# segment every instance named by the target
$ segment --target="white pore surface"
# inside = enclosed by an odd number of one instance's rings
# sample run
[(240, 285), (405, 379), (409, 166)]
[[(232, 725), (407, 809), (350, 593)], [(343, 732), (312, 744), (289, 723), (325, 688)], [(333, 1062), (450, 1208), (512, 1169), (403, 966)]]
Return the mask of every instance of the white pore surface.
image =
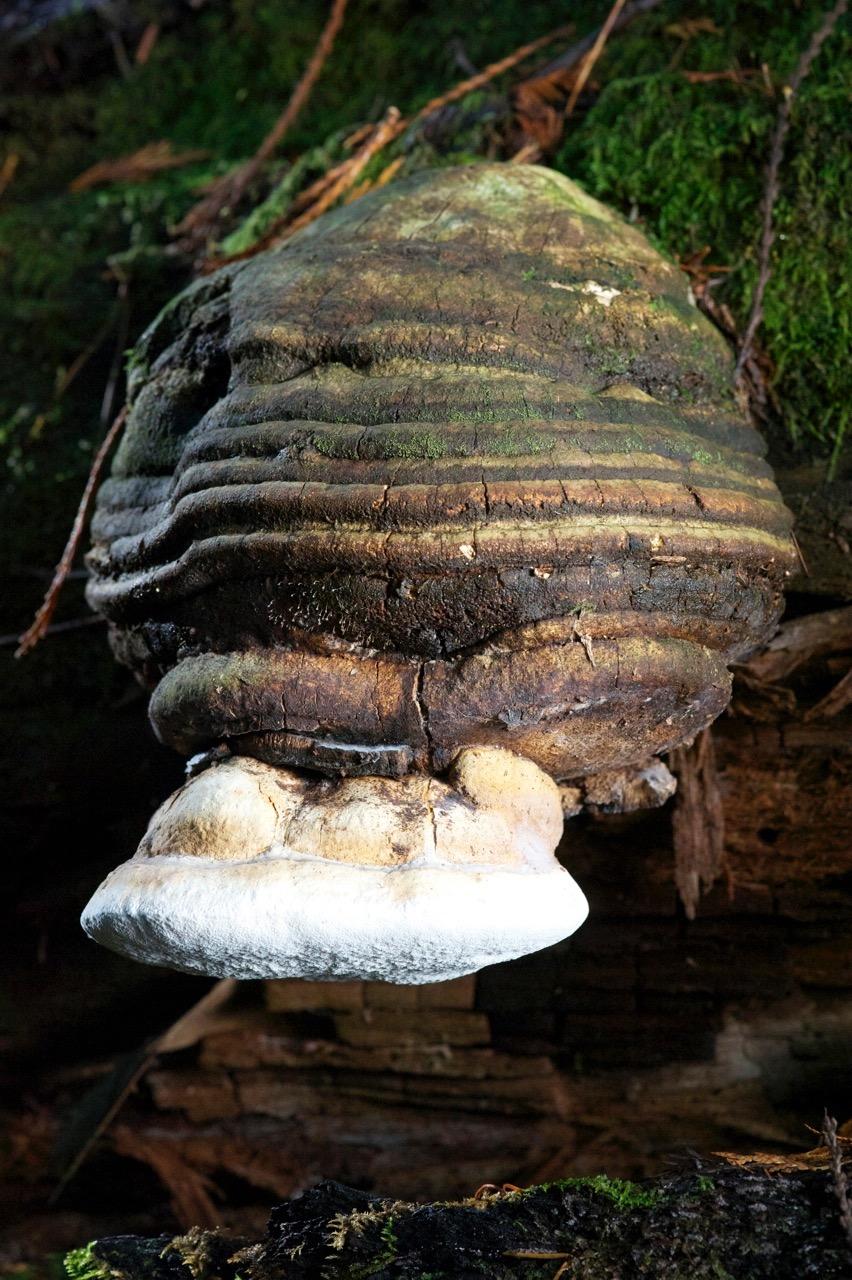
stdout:
[(83, 928), (97, 942), (138, 960), (194, 973), (245, 979), (267, 978), (368, 979), (414, 984), (449, 980), (552, 944), (574, 932), (586, 918), (589, 904), (571, 875), (552, 860), (552, 870), (486, 870), (426, 867), (374, 867), (270, 854), (241, 862), (178, 856), (134, 859), (115, 870), (94, 894), (82, 917)]
[(462, 750), (445, 780), (417, 773), (400, 778), (344, 778), (320, 784), (303, 773), (240, 757), (212, 764), (167, 800), (154, 815), (135, 857), (108, 877), (85, 910), (82, 927), (98, 942), (141, 961), (222, 977), (257, 978), (382, 979), (399, 983), (424, 983), (452, 978), (554, 943), (576, 930), (588, 912), (581, 890), (553, 856), (564, 827), (558, 786), (532, 762), (502, 749), (473, 747)]

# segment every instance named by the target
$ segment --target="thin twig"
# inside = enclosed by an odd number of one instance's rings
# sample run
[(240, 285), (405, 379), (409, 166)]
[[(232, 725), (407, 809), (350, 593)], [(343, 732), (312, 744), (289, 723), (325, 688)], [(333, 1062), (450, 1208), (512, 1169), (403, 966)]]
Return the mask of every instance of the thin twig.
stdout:
[(809, 721), (834, 717), (846, 709), (852, 702), (852, 669), (849, 670), (831, 690), (827, 695), (805, 713), (803, 719)]
[(105, 429), (108, 423), (113, 419), (117, 397), (116, 393), (123, 374), (130, 322), (130, 308), (128, 298), (128, 279), (122, 275), (118, 277), (117, 297), (118, 307), (118, 330), (112, 359), (102, 399), (99, 420), (101, 429)]
[(145, 65), (149, 59), (160, 34), (160, 24), (152, 21), (148, 23), (138, 43), (134, 56), (135, 63), (140, 66)]
[(516, 152), (510, 157), (508, 163), (517, 164), (537, 163), (541, 159), (542, 153), (541, 147), (534, 141), (528, 141)]
[(698, 85), (726, 82), (741, 86), (746, 86), (759, 80), (763, 92), (768, 95), (773, 95), (771, 80), (767, 86), (765, 65), (760, 68), (742, 68), (738, 67), (716, 71), (684, 70), (679, 73), (688, 83)]
[[(102, 615), (90, 614), (82, 617), (65, 621), (48, 626), (44, 632), (45, 636), (71, 632), (98, 625), (104, 625), (106, 620)], [(0, 635), (0, 648), (11, 647), (20, 643), (20, 636), (16, 633)]]
[(460, 37), (455, 37), (448, 42), (447, 47), (448, 51), (453, 55), (454, 62), (458, 66), (459, 70), (470, 76), (477, 74), (477, 69), (471, 60)]
[(111, 312), (106, 321), (86, 348), (77, 355), (58, 382), (54, 394), (54, 402), (58, 401), (66, 392), (81, 371), (107, 338), (117, 322), (119, 314), (117, 308)]
[[(531, 80), (546, 78), (557, 72), (573, 68), (582, 57), (592, 48), (600, 33), (600, 29), (588, 34), (553, 60), (536, 70)], [(663, 0), (633, 0), (624, 9), (615, 22), (615, 30), (619, 31), (636, 18), (654, 10), (661, 4)]]
[(345, 204), (351, 203), (358, 199), (369, 191), (377, 190), (389, 184), (405, 162), (405, 156), (400, 155), (389, 162), (374, 180), (366, 179), (360, 184), (349, 191), (344, 200)]
[(183, 167), (207, 158), (209, 152), (202, 149), (194, 149), (183, 152), (174, 152), (170, 140), (159, 140), (147, 144), (130, 154), (99, 162), (89, 167), (69, 183), (68, 191), (77, 194), (102, 184), (146, 181), (158, 173)]
[[(595, 61), (608, 35), (623, 29), (635, 19), (657, 8), (663, 0), (629, 0), (610, 23), (611, 13), (603, 27), (589, 33), (553, 60), (538, 68), (514, 89), (515, 107), (523, 143), (518, 151), (509, 158), (511, 163), (537, 162), (543, 153), (553, 149), (561, 136), (566, 116), (564, 105), (556, 105), (561, 94), (563, 100), (573, 86), (575, 70), (601, 42), (594, 56)], [(583, 79), (585, 81), (593, 63), (589, 60)], [(546, 135), (541, 137), (542, 126)]]
[(259, 172), (275, 151), (305, 106), (325, 64), (342, 24), (348, 0), (333, 0), (330, 13), (302, 77), (295, 87), (285, 108), (261, 144), (254, 156), (234, 173), (228, 175), (188, 212), (177, 228), (177, 232), (187, 236), (191, 246), (195, 245), (226, 207), (236, 205)]
[[(460, 82), (451, 89), (426, 103), (412, 118), (411, 124), (417, 123), (426, 117), (480, 88), (542, 48), (574, 30), (573, 24), (566, 24), (535, 40), (518, 48), (512, 53), (485, 68), (480, 72)], [(407, 122), (403, 122), (403, 128), (407, 127)]]
[(0, 197), (4, 194), (7, 188), (11, 184), (20, 161), (20, 157), (17, 153), (9, 152), (5, 157), (3, 162), (0, 166)]
[[(333, 167), (317, 179), (295, 197), (287, 211), (276, 221), (276, 225), (283, 225), (288, 220), (312, 205), (319, 197), (347, 171), (347, 167), (351, 162), (352, 156)], [(376, 126), (370, 125), (362, 137), (358, 139), (359, 145), (372, 137)]]
[(108, 33), (108, 37), (112, 46), (117, 66), (120, 73), (125, 80), (129, 80), (133, 75), (132, 69), (120, 31), (116, 27), (110, 26)]
[(794, 529), (790, 529), (790, 536), (793, 542), (797, 555), (802, 573), (806, 577), (811, 577), (809, 566), (807, 562)]
[(595, 64), (600, 56), (608, 38), (625, 4), (625, 0), (616, 0), (613, 5), (593, 44), (584, 58), (578, 70), (565, 110), (566, 119), (571, 117), (579, 97)]
[(801, 84), (825, 42), (848, 7), (848, 0), (838, 0), (833, 8), (827, 12), (801, 57), (788, 84), (784, 86), (783, 97), (772, 140), (762, 205), (762, 231), (758, 258), (759, 270), (750, 314), (742, 340), (734, 377), (739, 379), (751, 355), (756, 333), (763, 319), (763, 302), (767, 285), (771, 275), (771, 252), (775, 237), (773, 213), (780, 189), (779, 175), (794, 101)]
[(514, 1251), (504, 1251), (502, 1257), (520, 1260), (552, 1260), (567, 1259), (572, 1256), (564, 1251), (512, 1250)]
[(238, 197), (263, 165), (273, 154), (305, 106), (331, 51), (343, 21), (348, 0), (333, 0), (330, 14), (303, 75), (295, 88), (285, 109), (261, 144), (255, 156), (245, 167), (236, 187)]
[(92, 499), (105, 463), (112, 447), (123, 429), (127, 412), (126, 407), (120, 411), (95, 454), (88, 477), (66, 545), (43, 601), (30, 626), (21, 636), (14, 657), (20, 658), (30, 651), (43, 637), (49, 626), (61, 592), (76, 555), (85, 526)]
[(848, 1246), (852, 1251), (852, 1203), (850, 1203), (847, 1177), (843, 1167), (843, 1159), (837, 1134), (837, 1121), (825, 1110), (822, 1132), (823, 1141), (828, 1152), (833, 1184), (840, 1211), (840, 1222), (846, 1237)]
[(287, 226), (287, 234), (291, 234), (312, 222), (335, 203), (339, 197), (349, 190), (371, 159), (386, 146), (388, 142), (398, 134), (401, 117), (397, 108), (391, 106), (371, 137), (361, 145), (348, 163), (345, 172), (340, 175), (336, 181), (327, 187), (318, 200), (297, 217)]

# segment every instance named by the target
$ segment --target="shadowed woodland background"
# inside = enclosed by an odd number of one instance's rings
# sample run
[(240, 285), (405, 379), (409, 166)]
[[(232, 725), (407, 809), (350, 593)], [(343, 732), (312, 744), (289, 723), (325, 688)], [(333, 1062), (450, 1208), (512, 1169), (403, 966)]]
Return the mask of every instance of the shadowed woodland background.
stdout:
[[(360, 175), (364, 186), (424, 167), (532, 153), (617, 207), (690, 271), (696, 294), (724, 324), (742, 332), (754, 289), (765, 162), (785, 83), (823, 14), (822, 2), (665, 0), (613, 33), (567, 121), (572, 72), (547, 65), (606, 18), (608, 2), (354, 0), (305, 109), (240, 201), (193, 247), (173, 231), (206, 186), (255, 153), (302, 73), (329, 12), (325, 4), (296, 0), (65, 4), (30, 1), (0, 14), (0, 434), (5, 456), (0, 718), (3, 750), (2, 1207), (1, 1265), (25, 1275), (33, 1260), (111, 1230), (169, 1230), (191, 1222), (262, 1226), (268, 1204), (328, 1176), (409, 1198), (465, 1193), (484, 1181), (523, 1183), (571, 1174), (648, 1175), (695, 1151), (809, 1148), (825, 1107), (842, 1120), (852, 1115), (852, 898), (850, 706), (841, 690), (852, 650), (852, 470), (847, 439), (850, 397), (848, 18), (836, 28), (797, 94), (775, 213), (777, 232), (752, 396), (787, 500), (795, 512), (803, 559), (779, 642), (738, 676), (733, 706), (714, 728), (715, 765), (691, 756), (675, 762), (695, 783), (672, 824), (672, 807), (624, 816), (588, 807), (568, 825), (563, 857), (591, 899), (591, 920), (568, 944), (436, 989), (285, 983), (222, 988), (164, 1043), (155, 1040), (210, 991), (210, 982), (137, 966), (87, 943), (76, 920), (94, 885), (135, 847), (155, 806), (182, 780), (182, 761), (152, 740), (143, 693), (108, 654), (104, 627), (87, 616), (80, 562), (60, 601), (56, 632), (17, 664), (11, 654), (51, 578), (97, 446), (122, 403), (125, 351), (206, 254), (241, 252), (274, 226), (309, 183), (346, 158), (351, 133), (395, 105), (407, 117), (456, 83), (567, 21), (575, 30), (407, 130)], [(704, 897), (688, 912), (704, 839), (722, 812), (725, 852), (710, 850)]]

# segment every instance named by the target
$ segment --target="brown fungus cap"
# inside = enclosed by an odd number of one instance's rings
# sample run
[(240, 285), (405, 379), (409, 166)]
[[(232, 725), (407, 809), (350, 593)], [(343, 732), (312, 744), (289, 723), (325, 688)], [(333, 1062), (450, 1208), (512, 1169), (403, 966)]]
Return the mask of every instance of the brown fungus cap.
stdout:
[(188, 753), (226, 740), (232, 750), (280, 766), (390, 776), (446, 768), (463, 746), (492, 745), (525, 755), (558, 780), (639, 763), (695, 734), (729, 699), (728, 664), (763, 642), (776, 624), (783, 578), (794, 562), (789, 520), (756, 435), (731, 395), (731, 360), (723, 339), (693, 306), (684, 276), (637, 231), (564, 178), (541, 167), (486, 165), (418, 174), (331, 213), (275, 250), (201, 280), (174, 301), (141, 339), (134, 362), (128, 427), (94, 519), (90, 601), (109, 619), (115, 652), (155, 688), (151, 717), (161, 738)]

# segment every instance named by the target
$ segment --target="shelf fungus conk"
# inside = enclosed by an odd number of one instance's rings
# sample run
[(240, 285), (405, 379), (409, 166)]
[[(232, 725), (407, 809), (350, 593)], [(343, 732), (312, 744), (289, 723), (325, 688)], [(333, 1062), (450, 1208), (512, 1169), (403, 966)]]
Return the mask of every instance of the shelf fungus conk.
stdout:
[(789, 521), (757, 435), (732, 394), (727, 344), (693, 305), (685, 278), (634, 229), (563, 177), (540, 167), (485, 164), (409, 177), (331, 213), (275, 249), (199, 280), (160, 314), (131, 359), (128, 426), (94, 517), (89, 600), (108, 620), (113, 651), (153, 690), (150, 713), (158, 738), (205, 765), (157, 811), (136, 855), (103, 882), (82, 918), (93, 938), (141, 960), (214, 975), (439, 981), (548, 945), (576, 930), (588, 910), (580, 889), (554, 857), (565, 811), (661, 802), (670, 791), (658, 755), (691, 738), (727, 705), (732, 664), (766, 641), (778, 619), (783, 580), (795, 561)]

